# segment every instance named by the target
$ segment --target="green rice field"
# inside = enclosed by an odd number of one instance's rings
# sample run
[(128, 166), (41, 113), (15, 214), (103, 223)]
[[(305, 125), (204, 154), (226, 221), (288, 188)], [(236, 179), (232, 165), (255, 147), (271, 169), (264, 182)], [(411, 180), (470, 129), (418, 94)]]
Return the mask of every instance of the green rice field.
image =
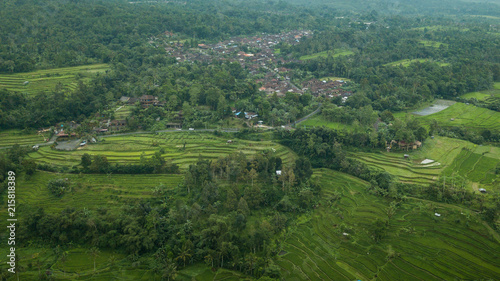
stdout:
[(429, 47), (438, 48), (441, 46), (447, 47), (450, 45), (441, 42), (426, 40), (425, 40), (418, 41), (425, 46)]
[(119, 120), (123, 120), (131, 114), (134, 107), (133, 105), (126, 105), (118, 107), (115, 109), (114, 118), (114, 119)]
[(493, 88), (489, 90), (486, 90), (477, 92), (473, 92), (462, 95), (461, 98), (469, 99), (474, 98), (480, 101), (484, 101), (488, 102), (490, 99), (492, 103), (493, 101), (494, 103), (494, 97), (500, 97), (500, 82), (497, 82), (493, 84)]
[[(109, 209), (118, 211), (124, 205), (129, 205), (139, 200), (151, 199), (154, 195), (154, 188), (163, 184), (163, 191), (175, 188), (183, 180), (183, 175), (161, 174), (133, 175), (114, 175), (98, 174), (86, 175), (59, 173), (54, 173), (39, 171), (29, 178), (18, 178), (18, 184), (19, 188), (16, 192), (17, 202), (22, 215), (23, 206), (38, 207), (43, 207), (47, 213), (58, 213), (70, 206), (79, 209), (87, 208), (91, 210), (95, 210), (101, 207), (105, 207)], [(70, 191), (60, 198), (56, 197), (50, 193), (47, 188), (47, 184), (50, 180), (57, 178), (66, 178), (70, 181), (71, 185)], [(6, 212), (0, 215), (0, 217), (6, 218)]]
[(480, 129), (500, 130), (500, 112), (498, 112), (484, 108), (477, 107), (473, 105), (467, 105), (463, 103), (456, 103), (444, 110), (436, 113), (425, 116), (418, 116), (416, 117), (426, 123), (430, 123), (434, 118), (442, 126), (459, 126), (461, 125), (469, 128)]
[[(322, 200), (319, 207), (310, 215), (305, 216), (287, 235), (283, 248), (276, 262), (282, 269), (284, 280), (471, 280), (495, 280), (500, 274), (500, 240), (497, 233), (485, 226), (477, 214), (469, 210), (457, 208), (450, 205), (410, 199), (406, 202), (402, 202), (390, 219), (387, 210), (389, 203), (386, 199), (369, 194), (365, 191), (369, 184), (351, 176), (325, 169), (315, 171), (314, 176), (322, 187)], [(377, 219), (388, 221), (386, 233), (378, 243), (374, 243), (372, 236), (373, 222)], [(440, 217), (435, 217), (434, 212), (441, 213)]]
[(352, 80), (347, 78), (341, 77), (336, 77), (330, 76), (332, 77), (324, 77), (317, 79), (320, 80), (328, 80), (332, 81), (341, 80), (348, 82), (352, 81)]
[[(146, 265), (141, 264), (133, 265), (131, 261), (123, 253), (102, 249), (96, 259), (96, 271), (94, 271), (93, 265), (93, 261), (86, 248), (82, 248), (70, 245), (68, 250), (65, 250), (67, 257), (64, 261), (57, 257), (52, 248), (21, 247), (16, 250), (20, 261), (20, 265), (27, 270), (23, 270), (19, 275), (19, 280), (39, 280), (39, 272), (35, 265), (39, 262), (43, 264), (52, 264), (51, 268), (53, 280), (115, 280), (148, 281), (162, 281), (160, 274), (156, 274)], [(176, 280), (185, 281), (204, 281), (208, 280), (221, 281), (255, 280), (238, 272), (225, 269), (220, 269), (214, 272), (209, 268), (203, 264), (194, 264), (182, 269), (178, 271)], [(32, 264), (31, 269), (27, 267)], [(17, 280), (14, 275), (14, 280)]]
[(0, 147), (6, 147), (11, 146), (16, 144), (23, 145), (33, 145), (39, 143), (43, 143), (45, 138), (49, 138), (50, 137), (49, 133), (45, 133), (45, 135), (39, 135), (35, 132), (36, 133), (30, 133), (26, 134), (20, 130), (14, 129), (8, 130), (0, 131)]
[(330, 55), (333, 57), (344, 56), (351, 55), (355, 54), (352, 51), (339, 49), (335, 49), (332, 53), (332, 51), (327, 51), (319, 52), (314, 54), (301, 56), (299, 59), (302, 60), (308, 60), (317, 58), (322, 57), (326, 58), (329, 54)]
[(49, 147), (42, 147), (36, 152), (30, 153), (29, 157), (40, 163), (45, 163), (57, 166), (62, 166), (71, 167), (80, 163), (82, 154), (87, 153), (93, 155), (105, 155), (110, 163), (138, 164), (143, 153), (146, 157), (150, 157), (156, 152), (163, 148), (164, 151), (163, 156), (166, 160), (179, 165), (181, 169), (186, 169), (190, 164), (194, 164), (201, 157), (205, 159), (215, 159), (226, 156), (232, 153), (237, 153), (241, 152), (249, 156), (256, 154), (265, 150), (275, 150), (276, 155), (282, 157), (283, 161), (287, 163), (293, 162), (296, 156), (291, 150), (285, 147), (271, 141), (251, 141), (232, 139), (232, 144), (227, 143), (227, 138), (218, 137), (208, 133), (186, 132), (170, 132), (168, 133), (150, 134), (104, 137), (104, 140), (96, 144), (89, 144), (74, 151), (64, 151), (54, 150)]
[(337, 122), (333, 122), (325, 120), (320, 114), (317, 115), (312, 117), (302, 122), (295, 127), (300, 128), (322, 127), (323, 126), (328, 128), (340, 130), (343, 129), (352, 129), (353, 126), (344, 124)]
[[(422, 63), (430, 60), (426, 59), (405, 59), (403, 60), (396, 61), (382, 65), (385, 66), (400, 66), (407, 67), (411, 64), (417, 62)], [(449, 64), (450, 63), (436, 62), (439, 66), (448, 66)]]
[(109, 64), (94, 64), (92, 65), (88, 65), (42, 70), (24, 73), (6, 74), (0, 74), (0, 89), (6, 89), (10, 91), (31, 94), (35, 94), (41, 92), (48, 92), (53, 91), (57, 84), (61, 84), (63, 89), (68, 90), (73, 90), (77, 88), (78, 80), (87, 81), (94, 75), (109, 70)]
[[(393, 175), (398, 177), (400, 181), (408, 183), (419, 184), (429, 184), (435, 181), (441, 176), (461, 175), (468, 180), (470, 190), (474, 187), (483, 187), (488, 189), (492, 188), (496, 190), (500, 187), (500, 176), (494, 174), (493, 170), (500, 161), (500, 148), (491, 146), (479, 146), (466, 141), (441, 137), (437, 137), (434, 139), (427, 139), (420, 150), (414, 151), (398, 151), (373, 153), (363, 152), (351, 153), (351, 156), (367, 164), (372, 167), (382, 169)], [(421, 164), (424, 159), (434, 160), (434, 162), (427, 164)], [(404, 159), (404, 154), (410, 154), (410, 159)]]

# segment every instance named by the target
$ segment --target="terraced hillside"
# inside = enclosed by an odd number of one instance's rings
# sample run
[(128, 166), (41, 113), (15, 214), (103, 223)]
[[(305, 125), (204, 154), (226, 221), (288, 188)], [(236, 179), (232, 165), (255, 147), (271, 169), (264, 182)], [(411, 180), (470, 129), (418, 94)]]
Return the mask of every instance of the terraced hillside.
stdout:
[[(410, 64), (418, 62), (421, 63), (429, 61), (428, 59), (406, 59), (402, 60), (396, 61), (382, 65), (385, 66), (399, 66), (408, 67)], [(435, 62), (440, 66), (448, 66), (449, 64), (450, 63), (439, 62)]]
[(19, 130), (14, 129), (12, 130), (6, 130), (0, 132), (0, 147), (6, 147), (11, 146), (16, 144), (23, 145), (33, 145), (39, 143), (43, 143), (45, 138), (49, 138), (49, 133), (45, 134), (45, 136), (34, 133), (30, 133), (26, 134)]
[[(500, 276), (500, 238), (497, 233), (485, 226), (476, 213), (450, 205), (415, 199), (399, 203), (393, 212), (388, 212), (389, 200), (371, 195), (367, 191), (368, 183), (344, 174), (325, 169), (316, 170), (313, 177), (321, 184), (323, 195), (319, 206), (310, 217), (305, 216), (301, 222), (289, 232), (281, 253), (276, 262), (282, 268), (284, 280), (429, 280), (494, 279)], [(374, 223), (378, 219), (388, 222), (379, 243), (375, 243), (373, 237), (376, 227)], [(435, 217), (434, 212), (441, 213), (440, 217)]]
[(336, 50), (324, 51), (320, 52), (309, 55), (305, 55), (300, 57), (299, 59), (302, 60), (308, 60), (312, 59), (321, 58), (321, 57), (325, 58), (329, 56), (335, 57), (351, 55), (355, 54), (352, 51), (348, 50), (338, 49), (334, 49)]
[(442, 170), (441, 165), (429, 164), (425, 165), (406, 160), (404, 159), (403, 154), (399, 153), (356, 153), (356, 158), (369, 165), (370, 166), (382, 169), (398, 177), (402, 181), (411, 183), (428, 184), (436, 180)]
[(105, 64), (94, 64), (92, 65), (88, 65), (42, 70), (32, 72), (11, 74), (4, 74), (0, 75), (0, 89), (6, 89), (11, 91), (32, 94), (43, 92), (53, 91), (56, 85), (61, 84), (63, 89), (72, 90), (76, 89), (78, 83), (78, 79), (85, 81), (97, 73), (104, 72), (109, 69), (109, 65)]
[[(125, 204), (131, 204), (139, 200), (153, 198), (155, 193), (154, 188), (160, 186), (162, 192), (175, 188), (183, 180), (183, 175), (149, 174), (151, 175), (112, 175), (94, 174), (90, 176), (85, 175), (43, 172), (39, 171), (30, 177), (19, 178), (18, 183), (20, 187), (16, 192), (19, 206), (26, 205), (32, 208), (43, 207), (46, 212), (57, 213), (69, 207), (80, 209), (86, 208), (92, 210), (96, 210), (101, 207), (105, 207), (118, 210)], [(49, 192), (47, 185), (50, 179), (60, 178), (67, 179), (70, 183), (70, 190), (61, 198), (56, 197)], [(6, 218), (6, 211), (0, 217)], [(20, 215), (22, 216), (22, 208), (20, 207)]]
[(477, 107), (473, 105), (467, 105), (463, 103), (456, 103), (444, 110), (436, 113), (425, 116), (417, 116), (417, 118), (429, 124), (434, 118), (442, 126), (455, 126), (462, 125), (469, 128), (483, 129), (500, 130), (500, 112), (497, 112), (484, 108)]
[[(51, 275), (54, 280), (124, 280), (139, 281), (162, 280), (161, 275), (155, 273), (146, 265), (132, 266), (130, 261), (125, 254), (119, 252), (101, 249), (99, 254), (96, 258), (96, 272), (93, 268), (93, 261), (86, 248), (74, 247), (70, 247), (65, 253), (67, 257), (63, 260), (57, 257), (52, 248), (37, 248), (32, 246), (16, 249), (22, 267), (27, 269), (20, 273), (20, 280), (39, 280), (39, 271), (35, 266), (28, 268), (28, 264), (36, 264), (39, 262), (51, 264)], [(238, 272), (225, 269), (220, 269), (214, 272), (203, 264), (195, 264), (182, 269), (178, 271), (176, 280), (183, 281), (190, 281), (194, 280), (201, 281), (211, 280), (216, 281), (226, 281), (255, 280)]]
[[(459, 175), (472, 182), (479, 183), (484, 187), (488, 187), (496, 189), (500, 188), (500, 177), (495, 174), (495, 167), (500, 163), (500, 159), (495, 157), (499, 155), (486, 151), (482, 153), (478, 153), (474, 150), (463, 148), (453, 163), (444, 170), (443, 175), (450, 176)], [(476, 190), (479, 185), (474, 184), (473, 186)]]
[[(397, 177), (403, 182), (419, 184), (428, 184), (436, 180), (441, 176), (461, 175), (469, 181), (468, 187), (477, 189), (479, 186), (488, 187), (495, 187), (500, 181), (500, 176), (494, 174), (493, 170), (500, 161), (500, 148), (491, 146), (479, 146), (466, 141), (442, 137), (437, 137), (434, 139), (427, 139), (421, 149), (416, 151), (401, 151), (372, 153), (360, 152), (352, 153), (351, 156), (373, 167), (380, 168)], [(427, 164), (421, 164), (426, 158), (435, 161)], [(410, 160), (404, 158), (404, 154), (410, 154)]]
[(92, 155), (105, 155), (110, 163), (126, 163), (131, 164), (140, 162), (141, 154), (148, 158), (161, 149), (164, 151), (163, 155), (166, 160), (177, 164), (183, 169), (194, 163), (201, 157), (208, 159), (216, 159), (222, 156), (226, 156), (232, 153), (241, 152), (250, 155), (267, 150), (275, 149), (275, 155), (282, 157), (283, 161), (287, 163), (294, 161), (295, 154), (285, 147), (270, 141), (250, 141), (233, 139), (231, 144), (227, 143), (228, 139), (214, 136), (208, 133), (186, 132), (169, 132), (156, 135), (151, 134), (119, 136), (113, 137), (105, 137), (105, 140), (97, 144), (90, 144), (75, 151), (62, 151), (54, 150), (48, 147), (43, 147), (28, 156), (40, 163), (45, 163), (54, 165), (71, 167), (80, 163), (81, 157), (84, 153), (88, 153)]

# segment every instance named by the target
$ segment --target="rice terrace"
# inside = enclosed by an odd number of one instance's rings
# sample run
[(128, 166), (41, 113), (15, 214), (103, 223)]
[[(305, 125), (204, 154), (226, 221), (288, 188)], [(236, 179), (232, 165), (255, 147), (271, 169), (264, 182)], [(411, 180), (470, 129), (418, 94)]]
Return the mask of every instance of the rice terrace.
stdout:
[(0, 74), (0, 89), (5, 89), (16, 92), (31, 94), (36, 94), (40, 92), (46, 92), (53, 91), (56, 85), (60, 85), (62, 89), (71, 90), (75, 90), (80, 80), (84, 82), (90, 79), (98, 73), (102, 73), (109, 69), (109, 65), (105, 64), (94, 64), (90, 65), (40, 70), (32, 72), (12, 74)]
[(38, 280), (225, 281), (408, 281), (451, 280), (500, 281), (500, 13), (500, 0), (436, 0), (414, 1), (384, 0), (274, 0), (104, 1), (24, 0), (0, 2), (0, 222), (0, 281)]

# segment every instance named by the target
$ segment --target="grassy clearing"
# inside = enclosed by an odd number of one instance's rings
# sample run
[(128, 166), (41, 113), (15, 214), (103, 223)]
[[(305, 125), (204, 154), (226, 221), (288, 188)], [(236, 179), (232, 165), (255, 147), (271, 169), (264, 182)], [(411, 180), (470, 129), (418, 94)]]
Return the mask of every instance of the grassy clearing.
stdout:
[(299, 59), (302, 60), (308, 60), (317, 58), (322, 57), (327, 57), (330, 55), (333, 57), (344, 56), (351, 55), (355, 54), (352, 51), (339, 49), (335, 49), (335, 50), (331, 51), (333, 50), (325, 51), (309, 55), (305, 55), (300, 57)]
[(434, 118), (442, 126), (459, 126), (461, 125), (469, 128), (480, 129), (500, 130), (500, 113), (484, 108), (477, 107), (472, 105), (467, 105), (463, 103), (456, 103), (444, 110), (436, 113), (425, 116), (418, 116), (416, 117), (426, 123), (430, 123)]
[(441, 46), (448, 47), (449, 45), (445, 43), (435, 41), (425, 40), (420, 40), (419, 42), (425, 46), (429, 47), (438, 48)]
[(500, 17), (488, 15), (471, 15), (474, 17), (481, 17), (491, 19), (500, 20)]
[(314, 127), (318, 127), (325, 126), (325, 127), (339, 130), (343, 129), (352, 130), (353, 126), (337, 122), (333, 122), (325, 120), (321, 115), (317, 115), (315, 116), (310, 118), (305, 121), (300, 123), (297, 127), (306, 128)]
[[(401, 60), (385, 64), (382, 66), (400, 66), (407, 67), (411, 64), (417, 62), (421, 63), (429, 61), (429, 59), (403, 59), (405, 60)], [(449, 64), (450, 63), (436, 62), (439, 66), (448, 66)]]
[(24, 133), (23, 131), (15, 129), (10, 130), (0, 131), (0, 147), (6, 147), (11, 146), (16, 144), (23, 145), (33, 145), (39, 143), (43, 143), (45, 139), (50, 137), (48, 133), (45, 134), (45, 136), (39, 135), (35, 132), (36, 133)]
[(489, 90), (486, 90), (478, 92), (473, 92), (462, 95), (461, 97), (466, 99), (475, 98), (478, 100), (483, 101), (487, 100), (492, 97), (500, 97), (500, 82), (495, 82), (493, 86), (493, 89)]
[(412, 28), (412, 30), (420, 30), (424, 31), (426, 29), (430, 31), (445, 30), (454, 30), (467, 31), (470, 29), (466, 28), (459, 28), (451, 26), (434, 25), (432, 26), (424, 26), (422, 27)]
[(131, 115), (132, 111), (135, 106), (129, 105), (123, 105), (125, 106), (120, 106), (115, 109), (114, 118), (114, 119), (119, 120), (123, 120), (127, 117)]
[(207, 159), (216, 159), (220, 157), (226, 156), (232, 153), (241, 152), (249, 156), (268, 150), (275, 149), (276, 155), (282, 157), (284, 162), (289, 163), (295, 161), (295, 154), (285, 147), (270, 141), (253, 141), (239, 140), (232, 138), (233, 144), (227, 144), (227, 138), (218, 137), (208, 133), (186, 132), (169, 132), (156, 135), (150, 134), (109, 137), (105, 137), (105, 140), (97, 144), (90, 144), (75, 151), (63, 151), (53, 150), (48, 147), (42, 147), (36, 152), (29, 154), (30, 157), (40, 163), (46, 163), (58, 166), (72, 167), (74, 165), (79, 165), (81, 157), (84, 153), (88, 153), (92, 155), (105, 155), (110, 163), (135, 164), (140, 162), (140, 158), (143, 153), (146, 157), (150, 157), (156, 152), (162, 149), (166, 152), (163, 155), (166, 160), (179, 165), (181, 169), (187, 169), (190, 164), (194, 164), (200, 157)]
[(332, 81), (341, 80), (349, 82), (353, 81), (351, 79), (340, 77), (324, 77), (317, 80), (328, 80)]
[[(283, 245), (286, 254), (277, 258), (277, 263), (282, 269), (284, 280), (417, 280), (494, 279), (500, 274), (499, 243), (488, 233), (478, 215), (466, 210), (460, 210), (450, 205), (410, 199), (399, 207), (391, 220), (387, 216), (388, 200), (368, 194), (366, 190), (369, 184), (353, 177), (325, 169), (315, 170), (314, 176), (322, 186), (322, 201), (317, 209), (288, 233), (288, 237)], [(387, 235), (378, 243), (374, 243), (371, 234), (373, 222), (378, 218), (389, 221)], [(434, 211), (443, 214), (440, 218), (434, 217)], [(340, 195), (339, 199), (332, 201), (336, 194)], [(394, 252), (389, 256), (390, 249)]]
[[(0, 74), (0, 88), (9, 90), (15, 92), (34, 94), (41, 92), (50, 92), (59, 84), (66, 90), (73, 90), (77, 88), (78, 82), (79, 80), (85, 82), (97, 73), (104, 72), (109, 69), (109, 65), (105, 64), (92, 64), (94, 65), (89, 65), (42, 70), (27, 73), (5, 74)], [(25, 85), (26, 81), (30, 82)]]
[(469, 99), (474, 98), (478, 100), (484, 100), (491, 96), (491, 95), (481, 92), (471, 92), (466, 94), (465, 94), (461, 96), (462, 98)]

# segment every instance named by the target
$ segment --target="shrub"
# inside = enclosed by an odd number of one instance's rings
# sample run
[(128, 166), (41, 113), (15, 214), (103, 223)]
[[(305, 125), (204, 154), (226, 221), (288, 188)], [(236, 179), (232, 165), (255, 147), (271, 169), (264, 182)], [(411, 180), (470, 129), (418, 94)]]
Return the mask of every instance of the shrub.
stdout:
[(53, 179), (48, 182), (47, 187), (51, 193), (57, 197), (61, 197), (66, 191), (68, 188), (70, 184), (68, 179)]

